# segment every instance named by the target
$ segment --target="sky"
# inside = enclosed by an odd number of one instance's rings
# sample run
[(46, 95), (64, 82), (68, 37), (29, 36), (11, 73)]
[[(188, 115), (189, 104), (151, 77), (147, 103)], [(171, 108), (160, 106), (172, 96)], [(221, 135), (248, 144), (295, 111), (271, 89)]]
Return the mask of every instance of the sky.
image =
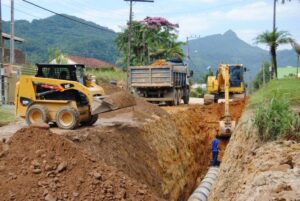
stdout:
[[(177, 0), (154, 0), (154, 3), (135, 2), (133, 6), (134, 16), (134, 20), (141, 20), (147, 16), (164, 17), (173, 23), (178, 23), (179, 27), (178, 31), (179, 35), (179, 40), (186, 40), (187, 37), (191, 38), (204, 37), (208, 35), (223, 33), (230, 29), (237, 33), (240, 38), (254, 46), (254, 38), (259, 34), (267, 30), (272, 30), (273, 0)], [(120, 32), (128, 20), (129, 16), (129, 2), (122, 0), (27, 0), (59, 13), (63, 13), (79, 17)], [(288, 31), (296, 41), (300, 42), (300, 2), (297, 0), (293, 0), (282, 5), (280, 0), (277, 6), (277, 26), (279, 30)], [(45, 18), (51, 16), (52, 14), (26, 3), (22, 0), (14, 0), (16, 9), (15, 14), (15, 19), (25, 19), (29, 21)], [(3, 20), (10, 21), (10, 0), (2, 0), (2, 4)], [(291, 49), (290, 45), (285, 45), (280, 49)], [(264, 46), (259, 47), (266, 48)]]

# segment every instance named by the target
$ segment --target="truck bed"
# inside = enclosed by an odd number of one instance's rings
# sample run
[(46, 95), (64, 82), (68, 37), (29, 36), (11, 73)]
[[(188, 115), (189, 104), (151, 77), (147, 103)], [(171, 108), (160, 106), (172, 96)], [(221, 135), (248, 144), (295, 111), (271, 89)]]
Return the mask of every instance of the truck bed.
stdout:
[(138, 67), (133, 67), (129, 68), (129, 84), (133, 87), (170, 87), (174, 86), (174, 73), (186, 73), (186, 67), (184, 66), (140, 66)]

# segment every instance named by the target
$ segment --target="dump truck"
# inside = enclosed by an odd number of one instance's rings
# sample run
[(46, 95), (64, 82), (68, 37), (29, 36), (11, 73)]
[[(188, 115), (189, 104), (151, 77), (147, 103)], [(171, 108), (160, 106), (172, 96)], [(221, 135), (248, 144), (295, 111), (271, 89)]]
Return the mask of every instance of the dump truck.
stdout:
[(118, 109), (135, 105), (134, 97), (128, 93), (114, 94), (110, 96), (105, 96), (104, 90), (90, 79), (84, 73), (84, 65), (78, 64), (65, 65), (55, 64), (37, 64), (37, 72), (35, 76), (20, 75), (20, 81), (16, 84), (15, 101), (16, 114), (26, 119), (27, 124), (29, 125), (40, 122), (47, 123), (53, 122), (59, 127), (63, 129), (74, 129), (81, 125), (91, 126), (96, 122), (100, 113), (107, 112)]
[[(225, 91), (226, 87), (228, 87), (228, 94), (230, 99), (241, 99), (245, 98), (245, 91), (246, 85), (244, 81), (244, 73), (248, 70), (241, 64), (220, 64), (218, 68), (215, 76), (208, 76), (207, 83), (207, 92), (204, 96), (204, 104), (210, 104), (214, 102), (218, 102), (219, 99), (224, 99), (225, 97)], [(228, 82), (225, 82), (226, 77), (228, 77)]]
[(174, 61), (159, 60), (148, 66), (142, 66), (130, 67), (128, 71), (129, 76), (128, 77), (129, 83), (128, 81), (129, 86), (132, 90), (133, 94), (142, 98), (149, 102), (159, 104), (163, 102), (171, 106), (180, 104), (182, 99), (185, 105), (189, 103), (189, 91), (190, 93), (189, 77), (192, 76), (192, 72), (193, 71), (189, 72), (188, 67), (183, 64), (182, 61)]

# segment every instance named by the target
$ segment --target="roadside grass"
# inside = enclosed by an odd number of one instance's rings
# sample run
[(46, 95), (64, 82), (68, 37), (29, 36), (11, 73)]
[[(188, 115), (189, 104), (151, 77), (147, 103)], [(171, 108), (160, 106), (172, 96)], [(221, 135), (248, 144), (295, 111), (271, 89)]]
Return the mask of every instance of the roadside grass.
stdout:
[(8, 123), (15, 120), (16, 117), (15, 116), (14, 111), (8, 108), (6, 108), (2, 106), (0, 106), (0, 124), (3, 124)]
[(292, 78), (285, 78), (287, 79), (272, 80), (253, 94), (251, 96), (249, 102), (249, 107), (255, 107), (260, 105), (266, 101), (267, 100), (271, 100), (275, 94), (279, 97), (282, 97), (289, 102), (290, 105), (300, 105), (300, 79)]
[(106, 70), (95, 70), (91, 69), (93, 70), (87, 70), (87, 74), (95, 75), (97, 83), (108, 83), (113, 80), (116, 81), (121, 81), (126, 79), (126, 73), (120, 70), (116, 69), (117, 70), (112, 69)]
[(258, 130), (258, 134), (259, 138), (263, 141), (276, 140), (281, 138), (288, 139), (292, 139), (298, 141), (300, 140), (300, 118), (297, 114), (292, 111), (290, 106), (300, 106), (300, 79), (292, 78), (286, 79), (272, 80), (267, 84), (251, 96), (249, 102), (248, 107), (255, 109), (255, 114), (253, 120), (254, 124)]

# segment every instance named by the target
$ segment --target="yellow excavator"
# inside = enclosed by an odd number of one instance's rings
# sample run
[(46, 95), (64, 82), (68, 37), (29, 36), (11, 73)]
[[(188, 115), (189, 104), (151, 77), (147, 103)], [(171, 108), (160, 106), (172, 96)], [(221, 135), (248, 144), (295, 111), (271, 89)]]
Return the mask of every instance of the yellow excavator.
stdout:
[(114, 94), (109, 96), (105, 96), (103, 88), (97, 85), (84, 74), (84, 65), (78, 64), (65, 65), (59, 64), (37, 64), (37, 72), (35, 76), (31, 76), (21, 75), (19, 81), (16, 85), (15, 100), (16, 114), (26, 119), (27, 124), (29, 125), (40, 122), (48, 123), (52, 122), (57, 124), (57, 126), (63, 129), (74, 129), (80, 125), (86, 125), (90, 126), (96, 122), (98, 118), (98, 114), (135, 105), (135, 99), (129, 94), (121, 92), (123, 94)]
[(235, 127), (235, 121), (232, 120), (229, 110), (229, 104), (230, 98), (237, 99), (245, 99), (245, 87), (243, 73), (246, 72), (246, 68), (241, 64), (220, 64), (217, 71), (216, 76), (208, 76), (207, 86), (208, 92), (204, 97), (204, 103), (209, 104), (214, 102), (218, 102), (218, 98), (225, 98), (225, 110), (224, 115), (219, 123), (220, 125), (220, 130), (219, 135), (222, 137), (230, 137), (232, 132)]

